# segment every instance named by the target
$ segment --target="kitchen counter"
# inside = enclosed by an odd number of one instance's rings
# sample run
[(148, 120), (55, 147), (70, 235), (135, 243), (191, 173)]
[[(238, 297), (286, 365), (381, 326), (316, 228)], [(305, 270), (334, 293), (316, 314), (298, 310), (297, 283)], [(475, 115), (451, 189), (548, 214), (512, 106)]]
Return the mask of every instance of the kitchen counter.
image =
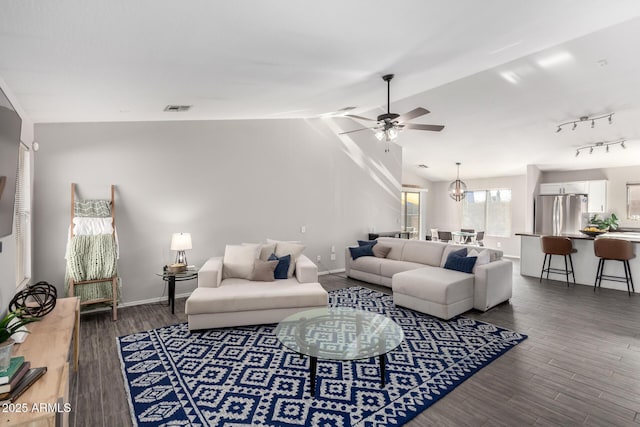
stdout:
[[(595, 256), (593, 244), (594, 238), (583, 234), (567, 234), (563, 236), (571, 238), (577, 252), (572, 255), (576, 283), (582, 285), (593, 286), (595, 279), (599, 258)], [(540, 278), (544, 254), (541, 249), (540, 239), (541, 235), (534, 233), (516, 233), (521, 239), (521, 275)], [(601, 235), (596, 238), (622, 238), (633, 241), (636, 257), (629, 261), (632, 277), (636, 278), (635, 283), (640, 283), (640, 233), (634, 232), (610, 232)], [(609, 260), (605, 265), (605, 274), (624, 277), (623, 263)], [(602, 280), (602, 288), (607, 288), (625, 291), (625, 297), (627, 288), (625, 283)], [(552, 267), (564, 269), (564, 256), (552, 256)], [(550, 274), (549, 278), (565, 282), (565, 276), (561, 274)], [(640, 287), (636, 287), (636, 293), (640, 292)]]
[[(594, 237), (589, 236), (581, 233), (573, 234), (565, 233), (567, 234), (561, 234), (560, 236), (564, 237), (568, 237), (571, 239), (573, 239), (594, 240)], [(538, 237), (538, 238), (542, 236), (544, 234), (532, 233), (516, 233), (515, 235), (519, 236)]]
[[(636, 243), (640, 243), (640, 232), (619, 232), (615, 231), (613, 232), (607, 232), (596, 237), (601, 238), (614, 238), (632, 241), (632, 242)], [(589, 240), (593, 240), (596, 238), (580, 233), (574, 234), (568, 233), (564, 233), (559, 236), (566, 237), (572, 239)], [(543, 234), (535, 233), (517, 233), (514, 235), (520, 236), (537, 237), (541, 237)], [(638, 255), (640, 256), (640, 252)]]

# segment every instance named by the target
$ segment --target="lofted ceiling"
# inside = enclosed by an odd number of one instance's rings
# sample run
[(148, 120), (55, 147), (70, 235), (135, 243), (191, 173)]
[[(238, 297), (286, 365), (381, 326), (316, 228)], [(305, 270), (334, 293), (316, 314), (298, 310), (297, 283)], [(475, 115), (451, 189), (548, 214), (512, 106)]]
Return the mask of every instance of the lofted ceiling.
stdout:
[[(405, 170), (434, 181), (454, 179), (456, 161), (462, 162), (461, 177), (474, 178), (523, 174), (529, 163), (544, 169), (578, 169), (635, 164), (640, 155), (640, 84), (636, 81), (640, 63), (633, 48), (640, 36), (640, 2), (633, 0), (536, 0), (457, 0), (409, 0), (392, 4), (378, 0), (304, 2), (293, 0), (250, 1), (88, 0), (2, 0), (0, 19), (0, 74), (29, 118), (36, 123), (159, 120), (206, 120), (328, 117), (347, 131), (363, 125), (334, 115), (344, 107), (357, 107), (350, 112), (373, 117), (386, 107), (386, 89), (380, 76), (389, 72), (397, 74), (392, 83), (392, 111), (402, 113), (421, 105), (432, 113), (413, 122), (446, 125), (442, 133), (407, 131), (400, 134)], [(613, 125), (583, 126), (554, 133), (558, 123), (615, 111)], [(587, 143), (627, 137), (627, 150), (612, 148), (611, 152), (575, 155), (575, 149)], [(189, 112), (171, 113), (162, 111), (167, 104), (193, 105)], [(377, 143), (371, 132), (350, 135)]]

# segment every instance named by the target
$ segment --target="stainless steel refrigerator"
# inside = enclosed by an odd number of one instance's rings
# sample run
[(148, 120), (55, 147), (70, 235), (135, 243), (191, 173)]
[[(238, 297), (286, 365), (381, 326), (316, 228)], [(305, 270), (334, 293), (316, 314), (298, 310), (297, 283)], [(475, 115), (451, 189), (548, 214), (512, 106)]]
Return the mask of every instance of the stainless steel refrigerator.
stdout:
[(551, 234), (555, 235), (566, 234), (576, 234), (588, 223), (588, 196), (585, 194), (559, 194), (557, 195), (540, 195), (536, 197), (534, 208), (534, 233), (541, 234)]

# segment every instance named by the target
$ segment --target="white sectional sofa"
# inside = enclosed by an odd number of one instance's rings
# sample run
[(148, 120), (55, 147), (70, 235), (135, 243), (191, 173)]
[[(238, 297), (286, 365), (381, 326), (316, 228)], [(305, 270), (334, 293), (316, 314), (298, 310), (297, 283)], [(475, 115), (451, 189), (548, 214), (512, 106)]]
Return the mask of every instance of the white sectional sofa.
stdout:
[[(395, 303), (444, 319), (450, 318), (474, 308), (485, 311), (498, 304), (510, 299), (512, 294), (512, 262), (502, 259), (502, 251), (466, 245), (455, 245), (441, 242), (412, 240), (392, 238), (377, 238), (378, 244), (392, 248), (386, 257), (364, 256), (353, 260), (348, 247), (345, 253), (345, 266), (347, 276), (370, 283), (391, 287)], [(488, 249), (490, 257), (488, 263), (475, 266), (471, 274), (443, 268), (450, 253), (463, 248), (481, 250)]]
[(260, 282), (237, 278), (223, 278), (223, 257), (210, 258), (198, 272), (198, 286), (186, 302), (185, 309), (188, 319), (189, 329), (193, 330), (247, 325), (275, 323), (296, 312), (328, 306), (328, 294), (318, 282), (317, 266), (303, 254), (296, 259), (294, 277), (268, 282)]

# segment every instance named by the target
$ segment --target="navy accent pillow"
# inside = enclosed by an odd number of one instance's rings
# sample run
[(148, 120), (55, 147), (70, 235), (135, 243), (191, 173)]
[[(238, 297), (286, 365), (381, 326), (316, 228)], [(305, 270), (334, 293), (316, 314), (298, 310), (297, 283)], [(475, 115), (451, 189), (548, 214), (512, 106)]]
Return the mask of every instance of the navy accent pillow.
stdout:
[(373, 246), (378, 243), (377, 240), (357, 240), (358, 245), (360, 246), (364, 246), (369, 245)]
[(454, 255), (462, 257), (466, 257), (467, 255), (467, 248), (463, 248), (456, 251), (450, 253), (449, 256)]
[(461, 251), (452, 252), (448, 257), (446, 262), (444, 268), (457, 271), (468, 273), (472, 273), (474, 267), (477, 260), (476, 256), (468, 257), (466, 255), (466, 247), (464, 250), (465, 255), (460, 255)]
[(355, 247), (351, 247), (349, 248), (351, 255), (354, 260), (360, 257), (365, 256), (374, 256), (372, 248), (373, 248), (373, 245), (362, 245), (364, 246)]
[(291, 255), (287, 255), (278, 257), (273, 252), (268, 259), (270, 261), (275, 260), (279, 261), (274, 271), (274, 277), (276, 280), (281, 279), (288, 279), (288, 271), (291, 261)]

